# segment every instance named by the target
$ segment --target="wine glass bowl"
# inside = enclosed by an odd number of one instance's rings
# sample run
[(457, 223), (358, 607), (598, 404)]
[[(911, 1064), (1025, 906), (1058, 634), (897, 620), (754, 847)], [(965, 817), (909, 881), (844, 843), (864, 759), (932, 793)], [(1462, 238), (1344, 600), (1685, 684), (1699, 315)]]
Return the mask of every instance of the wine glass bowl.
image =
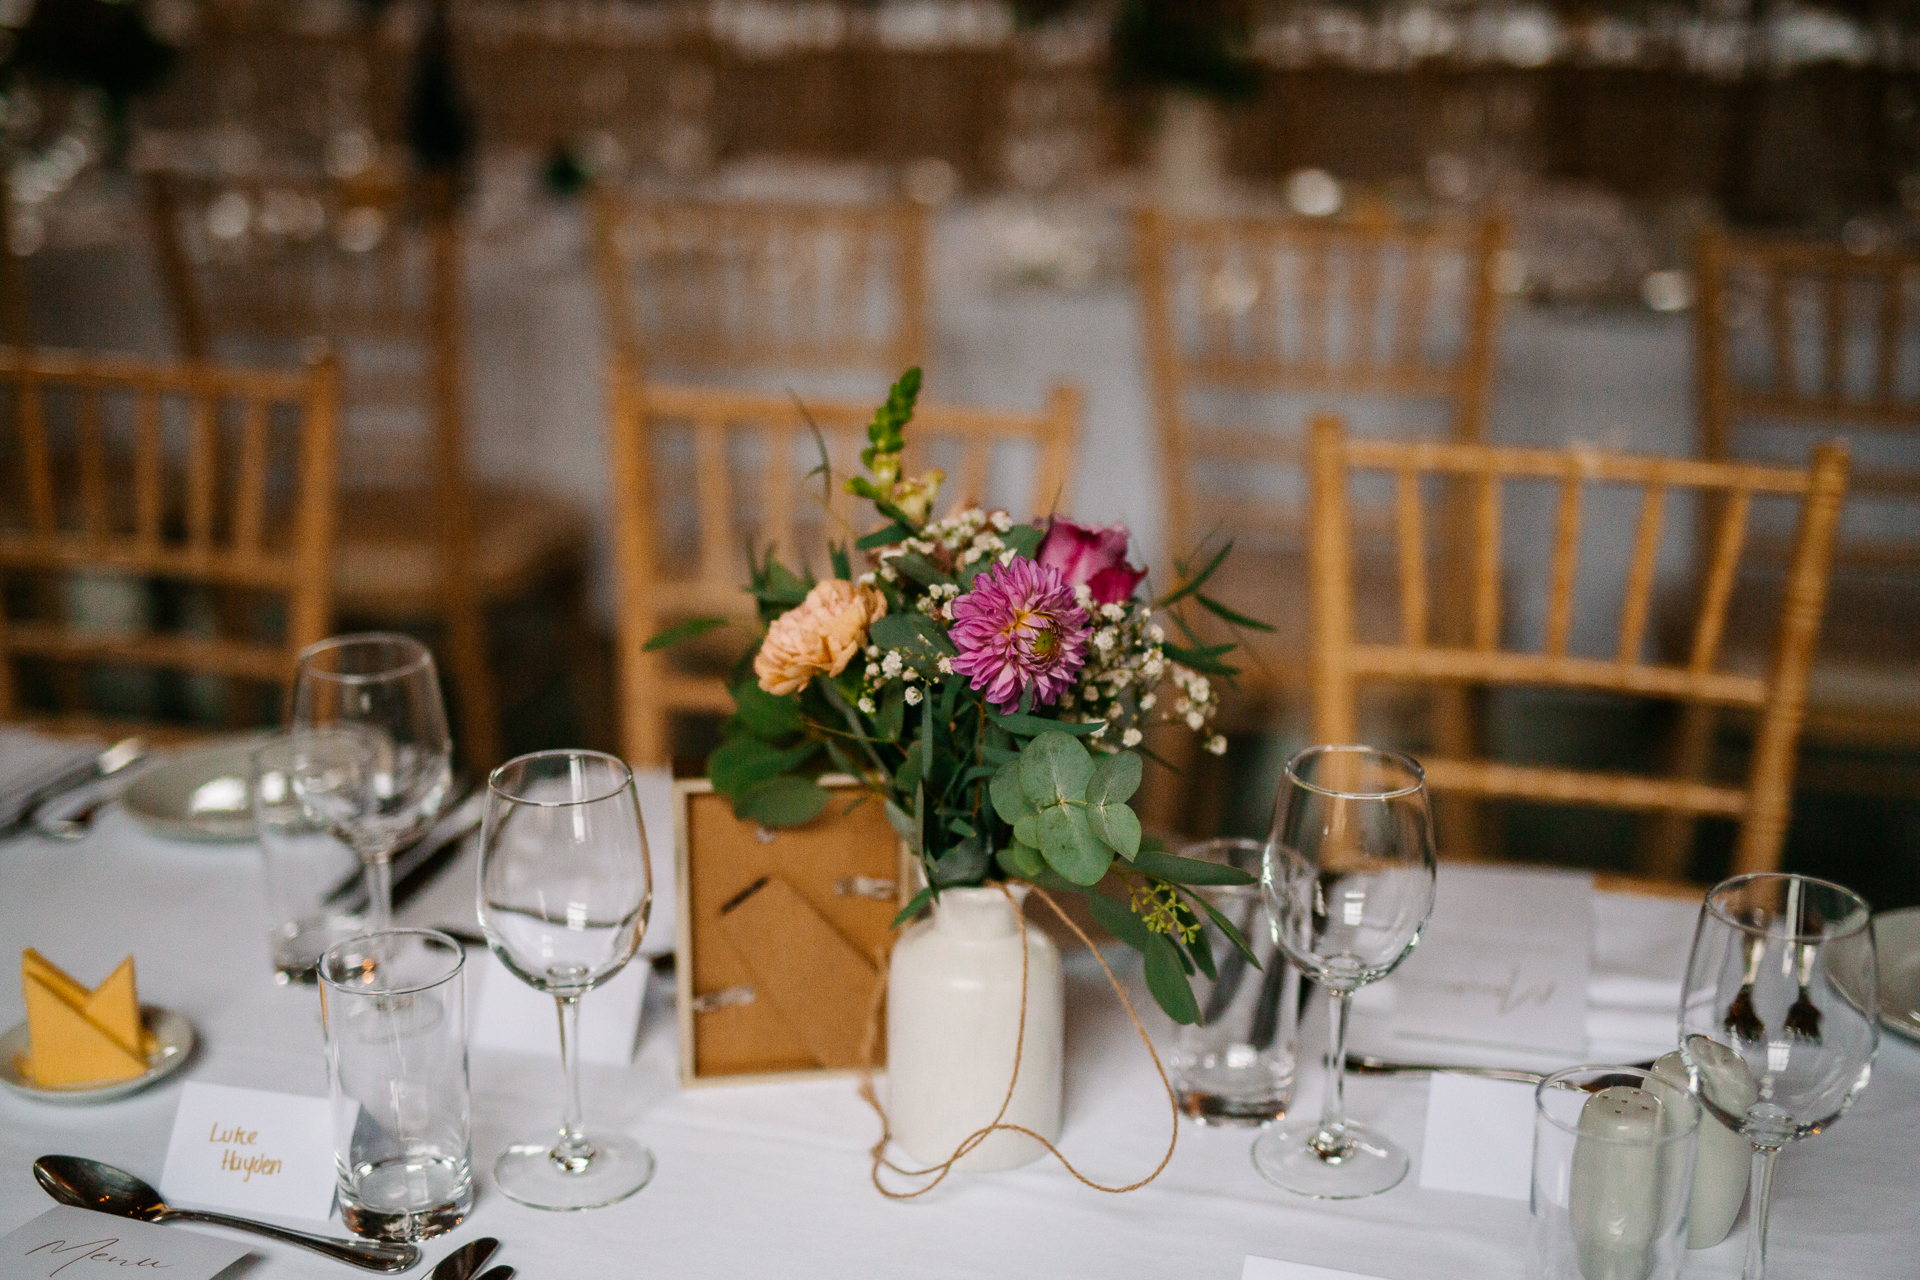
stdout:
[(510, 1198), (539, 1209), (582, 1209), (614, 1203), (646, 1186), (655, 1167), (651, 1153), (626, 1135), (582, 1128), (579, 1081), (578, 1024), (581, 997), (619, 972), (637, 952), (651, 908), (650, 860), (632, 773), (618, 758), (587, 750), (538, 752), (507, 762), (490, 775), (482, 835), (477, 911), (491, 950), (516, 977), (555, 998), (567, 1095), (557, 1142), (551, 1133), (509, 1147), (495, 1165), (495, 1181)]
[(390, 859), (397, 849), (436, 821), (452, 788), (451, 745), (436, 667), (427, 647), (404, 635), (364, 633), (331, 638), (308, 647), (299, 656), (290, 733), (293, 743), (292, 786), (304, 805), (354, 848), (368, 869), (369, 929), (383, 930), (391, 921)]
[(1820, 1133), (1842, 1116), (1868, 1084), (1878, 1044), (1878, 981), (1869, 907), (1857, 894), (1837, 884), (1798, 875), (1762, 873), (1731, 878), (1709, 892), (1701, 910), (1689, 960), (1679, 1018), (1680, 1049), (1700, 1103), (1728, 1127), (1746, 1136), (1754, 1148), (1746, 1280), (1762, 1279), (1773, 1160), (1787, 1143)]
[(1406, 1153), (1386, 1137), (1346, 1119), (1344, 1104), (1345, 1037), (1353, 992), (1388, 974), (1412, 951), (1433, 908), (1436, 861), (1424, 774), (1417, 763), (1402, 754), (1355, 746), (1310, 747), (1289, 761), (1280, 787), (1261, 877), (1275, 941), (1288, 958), (1328, 990), (1331, 1030), (1322, 1116), (1271, 1129), (1254, 1145), (1253, 1162), (1264, 1177), (1284, 1189), (1319, 1198), (1353, 1198), (1383, 1192), (1402, 1181), (1411, 1164)]

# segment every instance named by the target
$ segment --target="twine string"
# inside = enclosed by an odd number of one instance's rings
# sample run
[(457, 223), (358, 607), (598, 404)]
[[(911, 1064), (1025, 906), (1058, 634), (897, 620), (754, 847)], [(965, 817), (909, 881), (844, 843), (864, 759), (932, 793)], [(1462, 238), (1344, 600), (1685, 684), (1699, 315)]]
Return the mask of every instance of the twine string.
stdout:
[[(881, 1135), (871, 1149), (871, 1182), (884, 1197), (899, 1200), (915, 1198), (936, 1188), (952, 1170), (957, 1162), (996, 1132), (1022, 1133), (1036, 1140), (1077, 1180), (1093, 1190), (1114, 1194), (1130, 1192), (1153, 1182), (1171, 1162), (1178, 1138), (1179, 1107), (1164, 1067), (1131, 1001), (1098, 948), (1048, 893), (1037, 885), (1026, 884), (1094, 955), (1152, 1060), (1168, 1099), (1172, 1124), (1168, 1148), (1154, 1169), (1143, 1178), (1122, 1186), (1106, 1186), (1087, 1177), (1047, 1137), (1022, 1125), (1004, 1122), (1017, 1086), (1023, 1054), (1028, 985), (1027, 923), (1006, 882), (998, 886), (1013, 908), (1019, 927), (1022, 956), (1020, 1014), (1012, 1071), (1006, 1092), (991, 1122), (966, 1135), (947, 1159), (923, 1169), (904, 1168), (887, 1157), (885, 1150), (892, 1138), (889, 1118), (874, 1089), (872, 1066), (890, 962), (883, 963), (872, 1003), (861, 1053), (859, 1094), (873, 1109), (881, 1122)], [(907, 1178), (931, 1177), (928, 1183), (913, 1190), (895, 1190), (884, 1183), (882, 1169)]]

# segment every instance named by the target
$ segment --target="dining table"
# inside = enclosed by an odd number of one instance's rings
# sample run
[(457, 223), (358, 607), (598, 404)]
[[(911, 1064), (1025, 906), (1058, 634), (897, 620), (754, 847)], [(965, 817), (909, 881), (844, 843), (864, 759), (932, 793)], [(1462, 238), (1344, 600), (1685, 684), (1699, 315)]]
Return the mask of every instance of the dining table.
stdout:
[[(605, 1209), (557, 1214), (520, 1206), (494, 1188), (490, 1167), (509, 1141), (559, 1118), (563, 1082), (554, 1056), (471, 1046), (474, 1209), (454, 1231), (423, 1246), (429, 1264), (460, 1242), (486, 1234), (521, 1277), (990, 1276), (1239, 1278), (1251, 1256), (1385, 1280), (1499, 1280), (1526, 1275), (1527, 1202), (1423, 1187), (1417, 1175), (1373, 1198), (1341, 1202), (1305, 1200), (1266, 1184), (1248, 1157), (1255, 1131), (1176, 1121), (1157, 1069), (1090, 950), (1068, 953), (1064, 1152), (1088, 1179), (1115, 1187), (1145, 1177), (1179, 1133), (1165, 1172), (1142, 1189), (1119, 1195), (1085, 1186), (1049, 1157), (1008, 1173), (957, 1173), (917, 1199), (889, 1200), (875, 1189), (869, 1152), (880, 1124), (846, 1075), (741, 1085), (680, 1086), (673, 981), (653, 972), (629, 1064), (584, 1064), (585, 1116), (639, 1138), (657, 1156), (657, 1174), (637, 1195)], [(83, 841), (59, 842), (31, 832), (0, 841), (0, 955), (33, 947), (81, 977), (106, 973), (126, 954), (136, 956), (141, 999), (184, 1014), (199, 1036), (186, 1068), (140, 1093), (96, 1106), (56, 1106), (0, 1095), (0, 1235), (51, 1207), (30, 1166), (49, 1152), (97, 1158), (157, 1182), (185, 1081), (325, 1096), (320, 1000), (314, 987), (274, 983), (258, 846), (161, 840), (110, 807)], [(1848, 1115), (1780, 1160), (1773, 1201), (1769, 1274), (1780, 1280), (1897, 1280), (1920, 1267), (1920, 1046), (1886, 1034), (1868, 1086)], [(1679, 983), (1698, 903), (1596, 889), (1592, 895), (1592, 985), (1611, 979)], [(1430, 1078), (1405, 1075), (1348, 1079), (1347, 1108), (1406, 1147), (1420, 1169)], [(270, 1240), (240, 1236), (253, 1256), (234, 1273), (255, 1280), (351, 1275), (343, 1265)], [(1116, 947), (1106, 952), (1164, 1062), (1175, 1028), (1145, 997), (1141, 974)], [(1322, 1086), (1320, 1005), (1304, 1017), (1296, 1109), (1316, 1107)], [(1688, 1255), (1686, 1277), (1737, 1277), (1744, 1247), (1744, 1219), (1726, 1242)], [(419, 908), (431, 915), (468, 894), (457, 863)], [(24, 1017), (19, 984), (0, 980), (0, 1028)], [(1588, 1053), (1626, 1052), (1595, 1040)]]

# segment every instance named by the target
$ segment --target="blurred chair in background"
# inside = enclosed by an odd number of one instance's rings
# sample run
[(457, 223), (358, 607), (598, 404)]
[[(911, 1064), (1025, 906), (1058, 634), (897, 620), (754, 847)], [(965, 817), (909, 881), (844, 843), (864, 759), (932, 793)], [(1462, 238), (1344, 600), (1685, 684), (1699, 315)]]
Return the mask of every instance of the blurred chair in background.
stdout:
[[(1503, 235), (1497, 221), (1404, 225), (1373, 218), (1348, 222), (1184, 215), (1148, 208), (1136, 217), (1135, 236), (1143, 331), (1165, 497), (1167, 546), (1172, 556), (1194, 556), (1203, 541), (1234, 540), (1236, 550), (1208, 592), (1241, 613), (1276, 626), (1272, 635), (1207, 636), (1241, 643), (1231, 660), (1242, 669), (1222, 728), (1265, 728), (1277, 723), (1305, 689), (1306, 621), (1296, 603), (1306, 593), (1303, 426), (1310, 410), (1337, 409), (1363, 423), (1369, 435), (1485, 439), (1499, 306), (1494, 270)], [(1460, 753), (1477, 737), (1466, 691), (1455, 688), (1432, 696), (1430, 734), (1446, 752)], [(1371, 613), (1392, 612), (1386, 540), (1377, 536), (1361, 543), (1361, 608)], [(1199, 832), (1212, 829), (1209, 794), (1172, 798), (1158, 775), (1149, 805), (1159, 822)], [(1442, 802), (1446, 844), (1465, 855), (1484, 844), (1476, 810)], [(1466, 568), (1449, 554), (1457, 517), (1448, 515), (1436, 552), (1442, 584), (1461, 578)], [(1161, 748), (1183, 752), (1187, 764), (1200, 763), (1182, 739), (1168, 739)], [(1443, 630), (1455, 624), (1455, 615), (1443, 612), (1435, 622)]]
[[(1831, 790), (1920, 795), (1920, 770), (1912, 754), (1920, 745), (1920, 251), (1870, 253), (1712, 231), (1700, 240), (1696, 363), (1704, 457), (1802, 463), (1815, 442), (1837, 433), (1848, 436), (1856, 466), (1839, 533), (1825, 627), (1808, 682), (1804, 741), (1824, 749), (1802, 767), (1803, 781)], [(1775, 607), (1788, 582), (1785, 530), (1757, 521), (1728, 608), (1726, 661), (1735, 669), (1758, 673), (1770, 658), (1754, 622)], [(1713, 752), (1717, 717), (1703, 711), (1686, 719), (1679, 747), (1682, 769), (1701, 777)], [(1696, 547), (1696, 581), (1706, 581), (1716, 510), (1703, 509)], [(1676, 862), (1687, 857), (1686, 830), (1668, 831), (1665, 857)]]
[(670, 200), (603, 193), (594, 196), (594, 244), (610, 343), (634, 368), (677, 376), (730, 375), (760, 371), (877, 374), (882, 389), (909, 366), (925, 364), (927, 353), (927, 230), (925, 210), (910, 204), (807, 204), (766, 202)]
[[(1844, 448), (1817, 448), (1810, 470), (1601, 453), (1349, 439), (1338, 418), (1321, 417), (1312, 422), (1309, 459), (1313, 734), (1321, 743), (1357, 740), (1357, 686), (1364, 681), (1440, 685), (1466, 683), (1599, 690), (1751, 711), (1760, 724), (1743, 785), (1720, 785), (1683, 775), (1665, 778), (1538, 767), (1429, 754), (1422, 759), (1432, 791), (1732, 819), (1739, 823), (1733, 873), (1778, 869), (1789, 815), (1796, 746), (1849, 468)], [(1610, 660), (1569, 654), (1584, 494), (1598, 484), (1638, 488), (1642, 493), (1616, 655)], [(1559, 491), (1544, 648), (1538, 653), (1512, 651), (1500, 645), (1500, 530), (1504, 483), (1556, 484)], [(1676, 666), (1643, 660), (1665, 504), (1671, 489), (1717, 498), (1712, 561), (1693, 625), (1690, 658)], [(1750, 503), (1755, 495), (1797, 498), (1784, 593), (1764, 622), (1771, 653), (1766, 675), (1749, 674), (1719, 661)], [(1362, 472), (1391, 478), (1395, 495), (1400, 619), (1397, 644), (1362, 637), (1357, 613), (1351, 488)], [(1461, 480), (1470, 498), (1468, 634), (1458, 641), (1436, 637), (1425, 554), (1429, 523), (1422, 493), (1449, 479)], [(1686, 868), (1658, 865), (1649, 849), (1638, 870), (1660, 879), (1683, 880)]]
[[(0, 596), (0, 720), (29, 719), (70, 731), (98, 731), (117, 718), (184, 718), (206, 723), (275, 724), (300, 650), (329, 633), (338, 377), (330, 355), (301, 373), (158, 364), (123, 358), (0, 349)], [(151, 669), (181, 673), (184, 683), (169, 689), (144, 676)], [(216, 610), (209, 596), (242, 596), (244, 609)], [(239, 622), (230, 630), (219, 625), (221, 613)]]
[[(872, 404), (848, 401), (809, 401), (803, 409), (789, 396), (667, 386), (646, 381), (632, 364), (616, 353), (611, 373), (609, 437), (613, 465), (616, 556), (620, 577), (619, 657), (625, 754), (638, 765), (667, 766), (673, 753), (675, 715), (727, 716), (733, 708), (725, 675), (743, 648), (738, 627), (718, 633), (719, 644), (691, 643), (647, 653), (645, 642), (668, 627), (698, 616), (728, 617), (750, 631), (758, 626), (743, 557), (775, 550), (784, 562), (828, 575), (827, 543), (850, 543), (868, 531), (864, 504), (842, 492), (838, 477), (857, 472)], [(1043, 512), (1068, 503), (1081, 408), (1081, 394), (1071, 385), (1056, 385), (1039, 414), (920, 403), (908, 439), (905, 474), (941, 467), (949, 477), (938, 504), (991, 502), (1017, 512)], [(808, 419), (822, 432), (836, 477), (809, 477), (821, 458)]]
[(443, 181), (330, 183), (190, 178), (156, 173), (149, 181), (154, 229), (182, 350), (191, 357), (272, 363), (319, 336), (336, 345), (342, 354), (345, 415), (341, 504), (333, 570), (336, 608), (344, 618), (386, 625), (433, 621), (443, 624), (465, 766), (483, 772), (501, 757), (501, 711), (485, 625), (488, 606), (524, 597), (551, 579), (566, 584), (570, 648), (582, 647), (589, 518), (566, 501), (522, 486), (477, 482), (470, 476), (466, 436), (462, 243), (449, 186)]

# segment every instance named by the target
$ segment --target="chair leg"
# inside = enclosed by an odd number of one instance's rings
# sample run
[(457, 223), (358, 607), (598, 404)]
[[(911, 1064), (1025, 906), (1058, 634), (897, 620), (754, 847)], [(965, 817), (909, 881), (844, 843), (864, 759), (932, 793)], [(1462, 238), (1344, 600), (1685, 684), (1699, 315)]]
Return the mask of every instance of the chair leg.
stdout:
[(469, 771), (479, 779), (500, 762), (500, 731), (496, 692), (487, 650), (484, 615), (476, 603), (466, 607), (450, 606), (447, 617), (449, 662), (460, 713), (460, 750)]
[[(1689, 875), (1697, 819), (1689, 815), (1665, 814), (1651, 818), (1636, 869), (1641, 875), (1664, 880), (1686, 880)], [(1695, 704), (1684, 706), (1674, 740), (1672, 778), (1683, 781), (1704, 781), (1708, 774), (1719, 716), (1716, 708)]]

